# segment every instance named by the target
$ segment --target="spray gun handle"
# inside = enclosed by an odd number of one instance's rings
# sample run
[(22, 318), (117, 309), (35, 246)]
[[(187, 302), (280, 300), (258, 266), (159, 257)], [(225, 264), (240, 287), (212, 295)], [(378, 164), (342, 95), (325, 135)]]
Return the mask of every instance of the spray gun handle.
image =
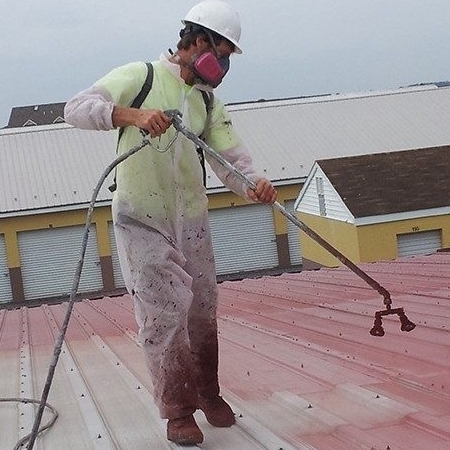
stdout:
[[(169, 110), (165, 110), (164, 113), (166, 115), (170, 118), (172, 123), (176, 122), (180, 124), (181, 124), (182, 113), (179, 110), (173, 109)], [(145, 129), (141, 128), (139, 130), (142, 137), (146, 139), (149, 134), (149, 131)]]
[(172, 122), (176, 121), (181, 123), (182, 114), (179, 110), (175, 109), (169, 109), (171, 110), (166, 110), (165, 109), (164, 114), (170, 118)]

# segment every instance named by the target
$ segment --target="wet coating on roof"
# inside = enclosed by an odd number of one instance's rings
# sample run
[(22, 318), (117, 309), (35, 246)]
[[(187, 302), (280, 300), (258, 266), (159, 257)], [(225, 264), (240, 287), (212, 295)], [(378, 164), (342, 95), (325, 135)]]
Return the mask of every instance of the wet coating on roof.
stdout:
[[(383, 318), (385, 337), (374, 337), (369, 334), (375, 312), (384, 306), (379, 295), (346, 268), (320, 270), (222, 283), (220, 287), (220, 375), (223, 396), (234, 406), (238, 423), (230, 429), (215, 429), (206, 423), (200, 411), (195, 414), (205, 435), (204, 449), (387, 450), (448, 450), (450, 446), (450, 254), (444, 253), (361, 265), (364, 269), (392, 293), (393, 307), (403, 307), (417, 328), (409, 333), (401, 332), (398, 317)], [(121, 297), (86, 300), (76, 303), (49, 399), (60, 415), (55, 425), (37, 440), (43, 449), (171, 449), (165, 438), (165, 424), (159, 418), (151, 399), (151, 388), (143, 355), (139, 346), (131, 299), (126, 295)], [(52, 354), (53, 344), (65, 311), (65, 305), (44, 306), (0, 312), (0, 397), (39, 397)], [(0, 403), (0, 432), (3, 448), (10, 449), (32, 424), (32, 405)]]

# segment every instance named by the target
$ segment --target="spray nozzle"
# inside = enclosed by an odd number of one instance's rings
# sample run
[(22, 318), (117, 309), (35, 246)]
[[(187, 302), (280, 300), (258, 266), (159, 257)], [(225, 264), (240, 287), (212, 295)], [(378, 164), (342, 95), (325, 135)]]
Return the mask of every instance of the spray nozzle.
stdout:
[(375, 312), (375, 316), (374, 325), (370, 331), (371, 336), (383, 337), (385, 333), (382, 324), (382, 316), (397, 314), (399, 317), (401, 324), (401, 331), (411, 332), (416, 326), (414, 323), (409, 320), (404, 312), (403, 308), (391, 309), (389, 307), (385, 310)]

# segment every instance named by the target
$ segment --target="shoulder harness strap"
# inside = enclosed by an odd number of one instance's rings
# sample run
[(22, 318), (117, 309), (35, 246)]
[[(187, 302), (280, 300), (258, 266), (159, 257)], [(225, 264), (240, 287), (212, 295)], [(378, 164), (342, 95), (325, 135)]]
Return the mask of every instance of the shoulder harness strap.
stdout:
[[(139, 109), (145, 100), (150, 91), (152, 87), (153, 81), (153, 66), (151, 62), (146, 62), (147, 70), (147, 75), (145, 80), (140, 91), (131, 104), (130, 107)], [(117, 189), (116, 176), (114, 176), (114, 180), (112, 185), (108, 188), (112, 193)], [(124, 131), (124, 127), (120, 127), (118, 135), (118, 140), (117, 145), (119, 145), (120, 140)]]
[[(147, 75), (143, 85), (140, 91), (129, 107), (139, 109), (145, 100), (150, 91), (152, 87), (153, 81), (153, 66), (151, 62), (146, 63), (147, 69)], [(119, 141), (124, 131), (124, 129), (122, 126), (119, 130), (118, 142)]]

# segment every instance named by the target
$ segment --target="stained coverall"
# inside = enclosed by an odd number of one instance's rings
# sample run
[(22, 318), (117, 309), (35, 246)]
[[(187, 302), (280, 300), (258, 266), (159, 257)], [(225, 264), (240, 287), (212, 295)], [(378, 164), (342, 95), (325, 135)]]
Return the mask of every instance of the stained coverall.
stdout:
[[(147, 146), (117, 167), (117, 189), (114, 194), (112, 206), (115, 234), (121, 268), (127, 289), (133, 298), (141, 342), (145, 352), (154, 389), (154, 398), (162, 418), (173, 419), (191, 414), (197, 409), (197, 395), (209, 398), (219, 395), (217, 326), (216, 315), (218, 294), (212, 244), (208, 218), (206, 189), (203, 183), (202, 169), (194, 144), (180, 134), (169, 147), (176, 132), (171, 126), (163, 136), (151, 140), (157, 149)], [(136, 62), (115, 69), (95, 83), (92, 87), (78, 94), (66, 104), (65, 117), (67, 122), (79, 128), (101, 130), (113, 130), (112, 113), (114, 106), (129, 106), (142, 87), (148, 70), (144, 62)], [(198, 135), (203, 134), (206, 118), (205, 104), (198, 86), (188, 86), (180, 76), (180, 66), (170, 62), (167, 55), (154, 62), (154, 76), (151, 90), (141, 107), (161, 110), (178, 109), (183, 113), (183, 122)], [(215, 98), (209, 128), (205, 134), (207, 143), (252, 180), (257, 181), (249, 154), (239, 141), (223, 104)], [(247, 186), (206, 154), (207, 161), (218, 177), (228, 188), (241, 196), (246, 197)], [(137, 127), (126, 127), (121, 138), (117, 152), (122, 153), (141, 142), (142, 137)]]

